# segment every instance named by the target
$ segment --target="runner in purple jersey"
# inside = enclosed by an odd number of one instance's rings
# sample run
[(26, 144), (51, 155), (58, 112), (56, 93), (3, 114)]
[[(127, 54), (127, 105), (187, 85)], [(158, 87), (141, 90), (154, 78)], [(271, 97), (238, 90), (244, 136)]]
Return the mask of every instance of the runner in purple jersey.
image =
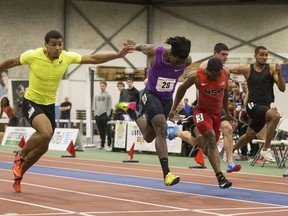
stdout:
[(172, 174), (170, 171), (168, 161), (168, 152), (166, 139), (168, 126), (167, 123), (167, 118), (172, 106), (173, 102), (172, 96), (178, 79), (183, 73), (186, 67), (188, 67), (192, 62), (191, 57), (189, 56), (191, 44), (190, 40), (189, 40), (184, 37), (171, 37), (166, 40), (166, 44), (168, 44), (172, 47), (170, 49), (151, 44), (137, 44), (133, 41), (128, 40), (125, 44), (128, 45), (133, 45), (137, 51), (142, 51), (148, 58), (150, 68), (149, 69), (148, 82), (141, 98), (142, 107), (144, 108), (145, 117), (135, 111), (135, 103), (121, 103), (116, 106), (128, 112), (131, 119), (135, 120), (143, 135), (146, 142), (150, 143), (156, 138), (155, 143), (155, 147), (163, 172), (165, 186), (171, 186), (178, 183), (180, 181), (180, 177)]
[(148, 77), (148, 82), (146, 86), (146, 89), (158, 96), (160, 98), (165, 100), (169, 100), (172, 99), (174, 90), (179, 77), (183, 74), (185, 68), (184, 64), (179, 65), (178, 69), (176, 69), (169, 63), (165, 62), (165, 60), (163, 60), (163, 54), (165, 50), (163, 46), (158, 46), (156, 49), (155, 61), (153, 67), (152, 66), (149, 70)]

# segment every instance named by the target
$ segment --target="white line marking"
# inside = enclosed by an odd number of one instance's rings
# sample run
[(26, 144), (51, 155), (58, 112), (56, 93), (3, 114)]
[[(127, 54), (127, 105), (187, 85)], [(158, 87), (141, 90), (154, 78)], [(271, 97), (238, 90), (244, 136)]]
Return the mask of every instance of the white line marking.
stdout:
[(118, 215), (119, 214), (124, 214), (122, 215), (126, 214), (141, 213), (147, 213), (149, 216), (149, 213), (164, 213), (179, 212), (183, 212), (192, 211), (190, 210), (184, 210), (186, 211), (180, 210), (150, 210), (152, 211), (147, 210), (145, 211), (110, 211), (94, 212), (82, 212), (78, 214), (82, 215), (86, 215), (85, 216), (89, 215), (100, 214), (114, 214)]
[(68, 210), (58, 208), (50, 207), (45, 205), (33, 204), (35, 203), (21, 201), (9, 199), (1, 197), (0, 196), (0, 200), (16, 203), (21, 204), (32, 206), (36, 207), (43, 208), (47, 209), (52, 210), (63, 212), (65, 212), (62, 214), (74, 214), (77, 212)]
[[(256, 214), (271, 213), (284, 212), (288, 212), (288, 208), (286, 207), (249, 207), (245, 208), (226, 208), (208, 209), (196, 209), (192, 211), (202, 213), (208, 214), (220, 216), (228, 216), (247, 215)], [(228, 213), (226, 214), (224, 213), (220, 214), (212, 211), (231, 211), (231, 210), (235, 211), (236, 210), (252, 210), (254, 211), (236, 213)], [(256, 210), (262, 210), (260, 211), (255, 211)], [(267, 210), (264, 210), (265, 209)]]
[[(115, 197), (102, 195), (89, 193), (78, 191), (65, 189), (47, 186), (33, 184), (27, 183), (22, 183), (20, 184), (28, 185), (34, 187), (44, 188), (47, 189), (60, 191), (64, 192), (77, 194), (103, 198), (115, 200), (119, 201), (128, 202), (146, 205), (154, 206), (171, 209), (185, 211), (191, 210), (189, 209), (176, 207), (165, 205), (151, 203), (133, 200), (123, 198), (119, 198)], [(7, 182), (12, 182), (12, 181), (0, 179), (0, 181)], [(93, 181), (87, 180), (90, 182), (99, 182), (97, 181)], [(69, 179), (74, 179), (72, 178), (66, 178)], [(117, 185), (121, 185), (119, 184), (114, 184)], [(76, 179), (74, 180), (78, 180), (80, 179)], [(128, 185), (123, 185), (126, 186)], [(53, 177), (55, 177), (54, 175)], [(87, 181), (86, 179), (85, 181)], [(103, 183), (102, 181), (101, 183)], [(147, 189), (149, 189), (148, 187)]]

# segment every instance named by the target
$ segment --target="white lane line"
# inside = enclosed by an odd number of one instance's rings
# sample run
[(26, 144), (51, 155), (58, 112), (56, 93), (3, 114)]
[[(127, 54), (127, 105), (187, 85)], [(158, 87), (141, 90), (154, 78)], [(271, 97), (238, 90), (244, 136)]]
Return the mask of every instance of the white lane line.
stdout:
[[(19, 201), (20, 200), (9, 199), (1, 197), (0, 196), (0, 200), (16, 203), (26, 205), (42, 208), (48, 209), (51, 210), (63, 212), (63, 214), (74, 214), (77, 212), (68, 210), (52, 207), (44, 205), (37, 204), (29, 202)], [(54, 213), (52, 214), (56, 214), (58, 213)], [(39, 215), (38, 213), (37, 215)]]
[[(64, 192), (77, 194), (95, 197), (106, 198), (104, 199), (109, 199), (126, 202), (135, 203), (145, 205), (160, 207), (170, 209), (185, 211), (189, 211), (191, 209), (181, 208), (169, 205), (164, 205), (146, 202), (133, 200), (129, 199), (115, 197), (102, 195), (89, 193), (78, 191), (65, 189), (47, 186), (40, 185), (27, 183), (21, 183), (24, 185), (29, 185), (29, 186), (42, 188), (59, 191)], [(12, 182), (12, 181), (0, 179), (0, 181), (7, 182)], [(88, 180), (90, 182), (97, 182), (99, 181), (92, 181)], [(72, 178), (66, 178), (69, 179), (74, 179)], [(114, 184), (117, 185), (122, 185), (120, 184)], [(128, 185), (124, 185), (122, 186), (126, 186)], [(99, 182), (101, 183), (103, 183), (104, 182)], [(86, 181), (88, 181), (87, 180), (83, 180)], [(80, 179), (75, 179), (78, 180)], [(54, 175), (53, 177), (55, 177)]]
[[(226, 208), (208, 209), (196, 209), (192, 211), (196, 212), (219, 216), (231, 216), (246, 215), (257, 214), (270, 213), (287, 212), (288, 214), (288, 207), (249, 207), (245, 208)], [(228, 213), (217, 213), (212, 211), (228, 211), (230, 212)], [(231, 213), (230, 211), (236, 211), (234, 210), (238, 210), (242, 212), (236, 213)], [(247, 210), (252, 210), (250, 211), (245, 211)], [(243, 212), (244, 211), (246, 212)]]

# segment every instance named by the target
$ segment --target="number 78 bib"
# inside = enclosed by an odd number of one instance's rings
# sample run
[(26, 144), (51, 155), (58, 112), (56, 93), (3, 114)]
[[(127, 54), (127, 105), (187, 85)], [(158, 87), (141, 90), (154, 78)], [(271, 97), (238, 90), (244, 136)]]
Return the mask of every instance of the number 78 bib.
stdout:
[(162, 77), (158, 77), (157, 83), (156, 87), (157, 91), (162, 92), (170, 92), (172, 91), (174, 86), (176, 82), (176, 79), (166, 78)]

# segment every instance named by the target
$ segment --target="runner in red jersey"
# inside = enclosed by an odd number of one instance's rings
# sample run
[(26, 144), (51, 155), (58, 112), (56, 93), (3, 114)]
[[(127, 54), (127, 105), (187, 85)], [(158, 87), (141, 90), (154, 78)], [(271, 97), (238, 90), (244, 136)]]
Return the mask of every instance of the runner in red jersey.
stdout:
[(169, 115), (169, 119), (172, 120), (176, 111), (177, 106), (185, 94), (188, 88), (195, 84), (198, 90), (198, 103), (195, 108), (193, 114), (196, 126), (200, 133), (197, 137), (198, 143), (202, 143), (203, 152), (208, 156), (208, 158), (216, 175), (220, 188), (224, 189), (232, 186), (232, 182), (227, 180), (221, 171), (220, 166), (220, 160), (216, 142), (219, 138), (220, 134), (221, 114), (222, 107), (225, 111), (227, 119), (235, 120), (234, 119), (229, 112), (228, 107), (228, 80), (226, 71), (223, 67), (222, 62), (217, 58), (212, 58), (207, 62), (202, 64), (196, 73), (191, 73), (188, 77), (179, 87), (177, 91), (175, 100), (171, 111)]

